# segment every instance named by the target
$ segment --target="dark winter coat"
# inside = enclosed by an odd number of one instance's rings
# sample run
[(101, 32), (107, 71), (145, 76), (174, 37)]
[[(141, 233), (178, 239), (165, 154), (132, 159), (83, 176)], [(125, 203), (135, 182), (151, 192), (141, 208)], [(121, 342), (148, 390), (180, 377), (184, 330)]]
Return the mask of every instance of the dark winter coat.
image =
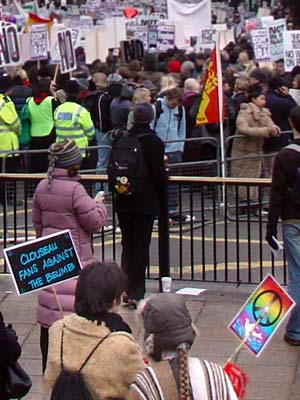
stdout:
[(145, 215), (151, 215), (158, 216), (163, 207), (166, 207), (167, 201), (166, 195), (167, 179), (164, 162), (164, 145), (160, 138), (156, 135), (154, 131), (150, 129), (149, 125), (146, 125), (137, 127), (135, 125), (129, 132), (134, 135), (144, 133), (148, 133), (150, 134), (139, 139), (141, 148), (143, 152), (146, 166), (147, 168), (147, 176), (145, 179), (144, 190), (140, 193), (128, 197), (116, 194), (116, 211), (118, 212), (130, 214), (131, 213)]
[[(288, 189), (292, 186), (295, 180), (297, 168), (300, 168), (300, 153), (294, 150), (287, 148), (282, 148), (276, 157), (273, 169), (271, 192), (267, 227), (267, 231), (270, 232), (276, 236), (276, 227), (280, 216), (283, 223), (287, 223), (288, 221), (292, 221), (295, 223), (300, 223), (300, 207), (293, 202)], [(300, 137), (292, 142), (300, 146)]]
[[(266, 91), (266, 108), (270, 109), (272, 119), (275, 124), (280, 127), (281, 131), (290, 131), (291, 129), (288, 119), (291, 109), (297, 105), (294, 99), (290, 95), (286, 96), (280, 95), (273, 90)], [(264, 148), (264, 152), (275, 152), (279, 151), (282, 147), (286, 146), (289, 142), (291, 135), (287, 133), (284, 133), (277, 137), (272, 137), (265, 140), (263, 150)]]
[(5, 375), (6, 367), (11, 364), (15, 362), (19, 357), (21, 353), (21, 348), (17, 340), (17, 338), (13, 330), (6, 328), (6, 327), (3, 321), (3, 317), (0, 311), (0, 400), (9, 400), (5, 393), (3, 387), (5, 380)]

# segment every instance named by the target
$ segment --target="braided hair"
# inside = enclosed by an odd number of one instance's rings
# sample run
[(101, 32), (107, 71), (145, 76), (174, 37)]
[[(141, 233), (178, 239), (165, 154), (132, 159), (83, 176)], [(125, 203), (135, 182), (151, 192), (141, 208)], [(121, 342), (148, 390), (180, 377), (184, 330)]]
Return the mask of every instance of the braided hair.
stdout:
[(179, 395), (179, 400), (191, 400), (191, 388), (189, 371), (188, 362), (188, 351), (187, 347), (185, 343), (182, 344), (177, 347), (178, 360), (179, 364), (179, 386), (180, 384), (179, 390), (180, 388)]

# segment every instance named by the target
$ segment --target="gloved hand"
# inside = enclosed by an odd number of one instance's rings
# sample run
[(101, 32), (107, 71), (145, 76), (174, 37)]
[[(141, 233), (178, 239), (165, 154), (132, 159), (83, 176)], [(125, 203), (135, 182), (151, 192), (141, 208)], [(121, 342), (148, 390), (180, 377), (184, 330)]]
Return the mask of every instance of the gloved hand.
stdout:
[(15, 337), (17, 341), (18, 339), (18, 337), (15, 330), (12, 328), (12, 324), (11, 323), (7, 325), (6, 329), (6, 333)]
[(265, 238), (267, 242), (274, 250), (278, 250), (278, 246), (274, 240), (273, 237), (276, 239), (277, 239), (277, 233), (275, 232), (268, 232), (267, 230), (266, 236)]

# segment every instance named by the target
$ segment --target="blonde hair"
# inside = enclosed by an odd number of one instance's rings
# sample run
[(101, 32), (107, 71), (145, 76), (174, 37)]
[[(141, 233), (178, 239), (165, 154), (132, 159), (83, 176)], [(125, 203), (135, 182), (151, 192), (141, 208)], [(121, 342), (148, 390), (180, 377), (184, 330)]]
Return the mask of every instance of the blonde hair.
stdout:
[(249, 84), (248, 80), (244, 79), (238, 78), (235, 83), (234, 89), (236, 90), (234, 91), (240, 91), (244, 93), (248, 92), (249, 90)]
[(147, 101), (146, 98), (147, 96), (151, 96), (151, 93), (149, 89), (145, 88), (137, 88), (134, 93), (132, 101), (132, 106), (133, 106), (141, 102), (146, 101)]
[(160, 80), (160, 93), (167, 90), (175, 88), (178, 86), (176, 82), (176, 81), (172, 75), (164, 75), (166, 76), (162, 76)]

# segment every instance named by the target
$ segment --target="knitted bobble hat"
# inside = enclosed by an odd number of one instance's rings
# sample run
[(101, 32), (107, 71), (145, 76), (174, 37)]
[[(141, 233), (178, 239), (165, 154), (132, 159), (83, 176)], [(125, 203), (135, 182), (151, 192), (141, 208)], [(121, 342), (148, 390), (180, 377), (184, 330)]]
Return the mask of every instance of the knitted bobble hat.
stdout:
[(82, 156), (80, 150), (76, 144), (74, 140), (67, 139), (63, 140), (65, 141), (53, 143), (49, 148), (49, 165), (47, 175), (49, 183), (50, 188), (51, 184), (54, 168), (62, 168), (66, 169), (75, 165), (80, 164), (82, 160)]

